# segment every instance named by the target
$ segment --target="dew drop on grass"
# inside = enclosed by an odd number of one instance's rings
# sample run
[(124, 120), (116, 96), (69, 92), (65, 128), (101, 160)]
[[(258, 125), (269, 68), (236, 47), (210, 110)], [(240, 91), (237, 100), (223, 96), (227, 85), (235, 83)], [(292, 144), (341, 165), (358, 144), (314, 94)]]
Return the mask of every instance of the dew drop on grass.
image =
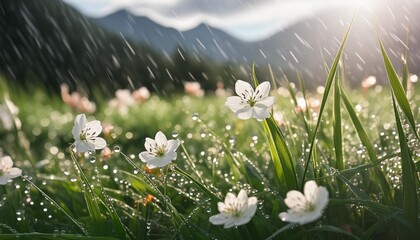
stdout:
[(96, 162), (96, 157), (95, 156), (91, 156), (89, 159), (89, 162), (93, 164), (94, 163)]
[(199, 120), (199, 114), (197, 113), (193, 113), (192, 118), (192, 120), (197, 121)]
[(235, 143), (235, 139), (232, 135), (230, 138), (229, 136), (229, 142), (230, 144), (234, 144)]
[(171, 135), (172, 135), (173, 138), (177, 138), (179, 135), (177, 131), (173, 131)]
[(115, 153), (119, 153), (121, 150), (120, 146), (116, 145), (118, 146), (114, 146), (113, 150)]

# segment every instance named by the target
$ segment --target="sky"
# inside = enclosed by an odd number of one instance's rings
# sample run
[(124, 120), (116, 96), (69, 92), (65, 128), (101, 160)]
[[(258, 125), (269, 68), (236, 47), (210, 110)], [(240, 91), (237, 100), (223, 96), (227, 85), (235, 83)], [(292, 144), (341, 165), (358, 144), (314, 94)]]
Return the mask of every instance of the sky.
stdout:
[[(193, 28), (202, 23), (221, 29), (235, 37), (247, 41), (257, 41), (268, 37), (303, 19), (316, 14), (322, 11), (331, 9), (335, 7), (346, 6), (356, 9), (359, 4), (359, 0), (63, 0), (90, 17), (102, 17), (121, 9), (125, 9), (138, 16), (145, 16), (162, 25), (167, 27), (171, 27), (181, 31), (185, 31)], [(363, 0), (364, 4), (376, 0)]]

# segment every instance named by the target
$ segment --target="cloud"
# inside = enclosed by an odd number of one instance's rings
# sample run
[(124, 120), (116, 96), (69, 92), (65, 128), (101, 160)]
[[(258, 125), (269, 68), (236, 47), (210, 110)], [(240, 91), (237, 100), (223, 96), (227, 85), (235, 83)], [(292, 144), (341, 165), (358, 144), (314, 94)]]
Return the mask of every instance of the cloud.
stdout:
[(351, 0), (140, 0), (63, 0), (66, 2), (77, 7), (85, 14), (96, 17), (104, 16), (121, 9), (126, 9), (136, 15), (145, 16), (162, 25), (184, 31), (191, 29), (202, 23), (221, 29), (236, 37), (246, 41), (253, 41), (265, 38), (299, 21), (320, 11), (327, 10), (334, 7), (349, 5), (357, 5), (357, 1)]

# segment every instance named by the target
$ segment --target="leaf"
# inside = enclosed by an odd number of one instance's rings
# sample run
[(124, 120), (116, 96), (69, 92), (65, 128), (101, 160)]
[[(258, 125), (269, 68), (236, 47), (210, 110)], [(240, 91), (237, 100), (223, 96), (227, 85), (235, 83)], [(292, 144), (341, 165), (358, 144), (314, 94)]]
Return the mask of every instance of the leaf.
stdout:
[(333, 134), (334, 146), (335, 150), (336, 164), (335, 168), (339, 171), (341, 171), (344, 169), (343, 150), (342, 144), (343, 138), (342, 140), (341, 107), (341, 103), (340, 98), (341, 94), (339, 84), (339, 80), (338, 75), (335, 80), (334, 89), (333, 115), (334, 116), (333, 123)]
[(397, 107), (393, 96), (393, 105), (397, 128), (398, 132), (401, 158), (402, 176), (403, 203), (403, 214), (410, 222), (416, 226), (418, 225), (418, 201), (416, 189), (416, 183), (418, 180), (415, 169), (413, 160), (408, 146), (406, 137), (401, 123), (400, 118)]
[[(362, 143), (365, 147), (369, 157), (370, 161), (374, 164), (378, 161), (377, 155), (372, 143), (367, 134), (359, 118), (358, 117), (354, 108), (344, 91), (341, 88), (341, 96), (344, 104), (349, 114), (358, 136)], [(392, 203), (391, 196), (391, 191), (386, 179), (379, 167), (375, 165), (373, 167), (375, 175), (376, 182), (378, 182), (384, 194), (385, 199), (388, 203)]]
[(282, 134), (273, 117), (269, 117), (263, 121), (264, 128), (266, 131), (270, 147), (270, 153), (272, 157), (275, 168), (277, 175), (279, 181), (285, 180), (288, 190), (298, 189), (298, 182), (290, 152)]
[(318, 118), (311, 141), (310, 148), (308, 156), (306, 160), (305, 169), (303, 175), (302, 182), (301, 186), (303, 187), (305, 182), (305, 179), (310, 162), (313, 149), (318, 130), (321, 122), (322, 116), (326, 103), (331, 87), (334, 78), (336, 73), (337, 67), (343, 51), (345, 45), (349, 34), (357, 14), (358, 10), (357, 10), (354, 15), (349, 26), (334, 60), (329, 73), (325, 87), (324, 93), (322, 99)]
[[(279, 182), (285, 181), (288, 189), (289, 190), (298, 189), (298, 183), (290, 151), (285, 141), (284, 137), (274, 119), (272, 115), (270, 116), (272, 117), (264, 119), (263, 124), (267, 137), (269, 142), (270, 152), (276, 172), (277, 178)], [(254, 65), (252, 67), (252, 74), (254, 82), (255, 88), (259, 85), (256, 75)]]
[(417, 139), (420, 141), (419, 135), (418, 134), (416, 130), (416, 126), (415, 124), (414, 117), (404, 90), (399, 79), (395, 70), (385, 50), (381, 40), (378, 33), (378, 38), (386, 70), (391, 87), (398, 104), (404, 113)]

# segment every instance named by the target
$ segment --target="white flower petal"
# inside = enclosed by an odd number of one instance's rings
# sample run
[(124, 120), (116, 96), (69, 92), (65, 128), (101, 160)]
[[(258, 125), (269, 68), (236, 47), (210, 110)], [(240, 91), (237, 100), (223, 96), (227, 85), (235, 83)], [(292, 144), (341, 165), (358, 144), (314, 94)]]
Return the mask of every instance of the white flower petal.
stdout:
[(235, 219), (234, 225), (236, 226), (243, 225), (247, 223), (251, 220), (252, 216), (242, 216), (242, 217)]
[(243, 206), (247, 206), (248, 202), (248, 198), (247, 191), (243, 189), (242, 188), (238, 194), (237, 199), (237, 203), (238, 201), (239, 205)]
[[(251, 202), (255, 202), (254, 201), (256, 202), (251, 204), (252, 205), (248, 205), (248, 207), (243, 213), (244, 216), (247, 216), (251, 218), (254, 216), (257, 208), (257, 199), (256, 197), (255, 197), (248, 198), (251, 200), (253, 198), (256, 199)], [(249, 204), (249, 200), (248, 203)]]
[(157, 145), (162, 146), (167, 144), (167, 139), (165, 135), (160, 131), (156, 133), (155, 138), (155, 142), (156, 140)]
[(175, 150), (179, 147), (179, 143), (180, 144), (178, 140), (168, 140), (167, 145), (165, 149), (166, 152), (172, 152), (177, 151)]
[(96, 138), (89, 141), (90, 142), (94, 144), (96, 150), (97, 149), (101, 149), (105, 148), (107, 144), (105, 140), (104, 139), (100, 137), (96, 137)]
[(85, 124), (85, 128), (87, 133), (92, 137), (95, 137), (99, 135), (102, 131), (102, 127), (100, 121), (96, 120), (92, 121), (91, 121)]
[(18, 168), (14, 167), (15, 168), (10, 168), (7, 172), (7, 176), (10, 178), (15, 178), (21, 176), (22, 172), (22, 170)]
[(248, 206), (251, 206), (256, 205), (258, 201), (256, 197), (251, 197), (249, 198), (248, 199)]
[(89, 151), (93, 151), (95, 150), (95, 146), (91, 143), (82, 141), (76, 141), (75, 144), (76, 150), (81, 153), (87, 152)]
[(314, 202), (315, 196), (317, 192), (318, 186), (315, 181), (311, 180), (312, 181), (307, 181), (304, 186), (304, 194), (306, 199), (311, 202)]
[(236, 196), (232, 193), (228, 192), (230, 193), (227, 193), (227, 194), (224, 201), (226, 205), (233, 204), (236, 202)]
[(147, 162), (148, 167), (150, 168), (149, 165), (156, 167), (163, 167), (170, 163), (172, 159), (166, 155), (162, 157), (156, 157)]
[(86, 120), (86, 118), (85, 114), (80, 114), (76, 116), (74, 124), (72, 131), (73, 138), (76, 140), (80, 140), (80, 134), (84, 127)]
[(235, 91), (239, 97), (243, 98), (244, 99), (249, 99), (253, 96), (254, 92), (252, 86), (247, 82), (241, 80), (237, 80), (237, 81), (235, 84)]
[(155, 140), (152, 139), (147, 137), (145, 141), (145, 142), (144, 146), (147, 151), (153, 151), (151, 150), (155, 147), (156, 143)]
[(306, 212), (298, 213), (288, 212), (286, 213), (284, 212), (279, 215), (282, 220), (288, 222), (297, 223), (302, 225), (308, 223), (312, 222), (316, 220), (322, 216), (321, 212), (317, 211), (313, 211), (311, 212)]
[(237, 118), (245, 120), (251, 118), (253, 114), (253, 108), (249, 106), (247, 106), (242, 109), (241, 109), (235, 113), (237, 117)]
[(326, 188), (321, 186), (322, 187), (318, 187), (318, 190), (314, 200), (314, 203), (318, 210), (321, 211), (327, 206), (328, 202), (329, 194)]
[(210, 217), (209, 220), (213, 225), (220, 225), (225, 224), (228, 220), (229, 222), (229, 218), (225, 215), (221, 213), (218, 214)]
[(225, 229), (230, 228), (234, 226), (235, 226), (236, 220), (233, 218), (228, 218), (226, 224), (225, 222), (224, 227)]
[(256, 118), (258, 121), (262, 121), (263, 119), (271, 117), (270, 116), (270, 110), (267, 108), (261, 108), (254, 106), (253, 109), (252, 117)]
[(139, 156), (140, 160), (147, 163), (148, 162), (152, 161), (155, 157), (155, 156), (151, 154), (147, 151), (144, 151), (140, 153)]
[(270, 108), (274, 103), (274, 98), (273, 96), (269, 96), (269, 97), (264, 98), (260, 100), (258, 100), (254, 106), (256, 107), (265, 108)]
[(4, 185), (8, 183), (9, 179), (7, 176), (0, 176), (0, 185)]
[(226, 204), (223, 202), (218, 202), (217, 206), (218, 204), (218, 211), (220, 212), (224, 212), (226, 207)]
[(304, 195), (300, 192), (295, 190), (292, 190), (288, 192), (285, 200), (284, 201), (287, 206), (291, 209), (296, 210), (304, 210), (306, 202), (306, 199)]
[(256, 101), (260, 101), (259, 100), (264, 98), (267, 97), (270, 91), (271, 86), (269, 82), (268, 81), (262, 82), (264, 83), (259, 84), (255, 91), (254, 96)]
[(236, 112), (245, 107), (249, 105), (240, 98), (241, 97), (235, 96), (230, 96), (232, 97), (228, 97), (225, 104), (227, 106), (234, 112)]
[(177, 156), (177, 153), (175, 152), (169, 152), (164, 156), (167, 158), (171, 160), (176, 160)]
[(5, 156), (1, 158), (0, 167), (1, 168), (8, 169), (12, 167), (13, 166), (13, 162), (10, 156)]

